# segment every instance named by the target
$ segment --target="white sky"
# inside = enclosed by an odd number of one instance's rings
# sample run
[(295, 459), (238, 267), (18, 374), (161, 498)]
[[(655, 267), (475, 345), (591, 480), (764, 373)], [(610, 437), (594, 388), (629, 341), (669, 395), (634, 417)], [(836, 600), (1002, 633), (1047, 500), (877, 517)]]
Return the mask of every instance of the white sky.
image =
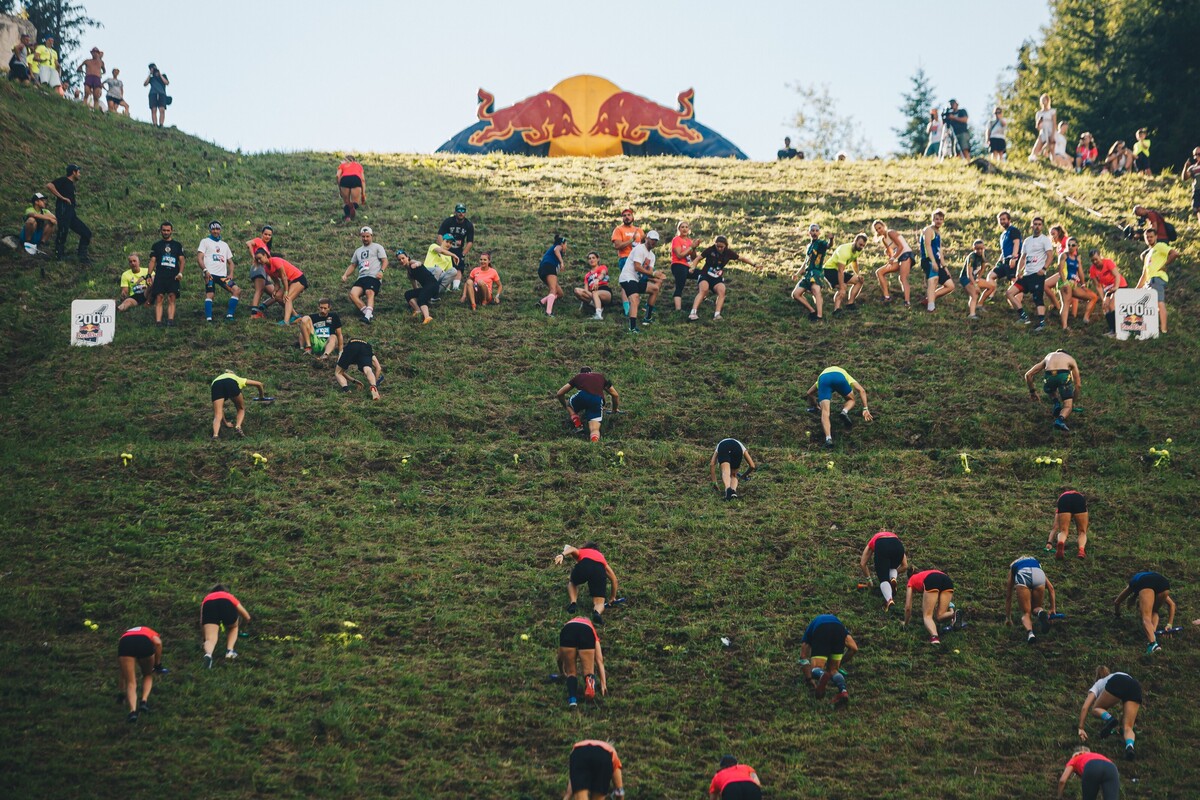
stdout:
[(1046, 0), (966, 1), (948, 4), (903, 0), (755, 1), (669, 0), (602, 4), (464, 0), (420, 3), (367, 0), (332, 4), (305, 0), (180, 1), (83, 0), (88, 12), (106, 26), (84, 35), (83, 51), (95, 44), (104, 51), (107, 67), (120, 67), (134, 117), (149, 119), (143, 80), (153, 60), (172, 80), (167, 123), (231, 149), (429, 152), (475, 121), (476, 89), (487, 88), (501, 108), (582, 72), (599, 75), (626, 89), (672, 108), (681, 89), (695, 88), (696, 119), (731, 140), (754, 159), (774, 158), (797, 105), (790, 83), (828, 83), (840, 102), (840, 113), (854, 116), (876, 152), (893, 151), (900, 98), (918, 64), (931, 76), (942, 105), (953, 95), (981, 124), (1001, 72), (1013, 63), (1018, 46), (1049, 20)]

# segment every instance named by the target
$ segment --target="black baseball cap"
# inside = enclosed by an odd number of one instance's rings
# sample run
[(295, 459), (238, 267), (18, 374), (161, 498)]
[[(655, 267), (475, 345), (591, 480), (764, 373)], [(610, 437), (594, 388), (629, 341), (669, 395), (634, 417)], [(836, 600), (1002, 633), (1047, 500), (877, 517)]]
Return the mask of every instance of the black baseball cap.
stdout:
[(66, 174), (69, 175), (74, 172), (81, 171), (81, 167), (73, 163), (71, 163), (66, 166)]

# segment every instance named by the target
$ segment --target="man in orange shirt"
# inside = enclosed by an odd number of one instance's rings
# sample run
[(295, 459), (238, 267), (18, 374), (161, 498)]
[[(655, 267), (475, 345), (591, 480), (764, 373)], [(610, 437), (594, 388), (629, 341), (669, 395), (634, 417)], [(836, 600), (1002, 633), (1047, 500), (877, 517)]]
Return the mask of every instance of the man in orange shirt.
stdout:
[[(612, 241), (617, 253), (618, 259), (616, 268), (618, 273), (624, 265), (634, 245), (643, 242), (645, 237), (645, 231), (633, 224), (634, 214), (632, 208), (627, 208), (622, 211), (622, 224), (615, 228), (612, 235)], [(622, 288), (622, 299), (625, 316), (629, 315), (629, 301), (626, 293)]]

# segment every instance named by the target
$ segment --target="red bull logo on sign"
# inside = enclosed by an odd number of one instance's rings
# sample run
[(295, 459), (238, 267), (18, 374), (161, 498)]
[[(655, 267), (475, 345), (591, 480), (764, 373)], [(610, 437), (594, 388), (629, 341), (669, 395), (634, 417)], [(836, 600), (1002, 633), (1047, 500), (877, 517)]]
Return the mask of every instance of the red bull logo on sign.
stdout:
[(624, 90), (599, 76), (574, 76), (515, 104), (497, 109), (494, 94), (483, 89), (478, 90), (477, 123), (446, 142), (438, 152), (465, 153), (499, 152), (545, 156), (684, 155), (694, 157), (731, 157), (745, 159), (745, 155), (725, 138), (695, 121), (694, 90), (688, 89), (677, 95), (677, 110)]

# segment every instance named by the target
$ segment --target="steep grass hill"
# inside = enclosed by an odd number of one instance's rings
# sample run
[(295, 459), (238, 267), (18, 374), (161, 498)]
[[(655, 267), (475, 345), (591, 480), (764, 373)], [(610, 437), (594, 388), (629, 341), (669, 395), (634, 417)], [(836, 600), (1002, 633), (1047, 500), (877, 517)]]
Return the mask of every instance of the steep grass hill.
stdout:
[[(0, 257), (0, 453), (7, 464), (1, 579), (0, 786), (6, 796), (560, 797), (570, 744), (588, 736), (616, 742), (632, 797), (701, 797), (724, 751), (756, 766), (770, 797), (1047, 797), (1075, 741), (1075, 719), (1097, 664), (1132, 672), (1146, 687), (1135, 763), (1119, 763), (1126, 797), (1183, 798), (1200, 792), (1195, 743), (1197, 575), (1195, 225), (1186, 225), (1186, 190), (1169, 179), (1087, 179), (1016, 165), (988, 177), (957, 163), (889, 162), (846, 164), (365, 156), (370, 202), (361, 215), (387, 247), (423, 251), (455, 202), (464, 201), (507, 286), (502, 305), (473, 313), (447, 298), (422, 328), (402, 308), (400, 279), (389, 278), (372, 328), (353, 319), (339, 278), (359, 237), (339, 217), (331, 153), (237, 155), (181, 133), (108, 117), (0, 84), (0, 217), (15, 224), (28, 197), (72, 160), (84, 166), (79, 212), (95, 232), (95, 265)], [(1101, 326), (1034, 336), (993, 303), (969, 326), (961, 293), (933, 314), (881, 304), (870, 287), (860, 313), (811, 325), (787, 297), (810, 220), (846, 238), (878, 217), (911, 233), (937, 205), (948, 211), (945, 239), (955, 265), (978, 235), (995, 255), (995, 212), (1009, 207), (1023, 227), (1039, 211), (1134, 271), (1136, 252), (1111, 227), (1137, 201), (1171, 210), (1183, 233), (1170, 287), (1171, 335), (1145, 344), (1104, 339)], [(73, 298), (115, 296), (126, 252), (147, 253), (165, 217), (191, 252), (209, 219), (220, 218), (235, 249), (265, 222), (276, 226), (278, 248), (311, 278), (302, 308), (328, 293), (352, 334), (372, 340), (388, 374), (381, 402), (335, 392), (331, 369), (317, 367), (272, 320), (204, 326), (199, 279), (190, 271), (176, 329), (156, 329), (145, 309), (121, 316), (112, 347), (68, 348), (68, 307)], [(765, 269), (734, 271), (723, 323), (665, 314), (639, 338), (627, 336), (617, 314), (594, 324), (565, 300), (552, 320), (536, 307), (536, 263), (555, 231), (568, 233), (573, 263), (593, 247), (609, 259), (608, 237), (624, 204), (661, 232), (687, 217), (705, 240), (720, 232)], [(561, 687), (546, 684), (564, 614), (566, 570), (550, 564), (562, 543), (600, 542), (629, 598), (601, 630), (612, 691), (601, 704), (568, 714)], [(916, 567), (947, 570), (973, 623), (936, 650), (856, 586), (857, 555), (878, 529), (898, 531)], [(1067, 618), (1034, 647), (1002, 619), (1006, 565), (1019, 554), (1041, 552), (1055, 495), (1070, 485), (1092, 500), (1090, 558), (1044, 562)], [(851, 707), (841, 714), (803, 691), (796, 662), (803, 626), (822, 611), (840, 614), (863, 649), (850, 668)], [(150, 713), (131, 726), (115, 703), (117, 635), (138, 623), (162, 632), (171, 674), (157, 681)], [(566, 435), (551, 394), (584, 363), (608, 373), (628, 410), (595, 446)], [(1132, 571), (1150, 568), (1171, 577), (1185, 630), (1152, 659), (1130, 614), (1114, 620), (1110, 604)], [(842, 364), (869, 388), (877, 422), (842, 433), (827, 454), (802, 396), (819, 370)], [(237, 663), (201, 671), (197, 603), (214, 582), (226, 582), (254, 614)], [(1069, 436), (1051, 432), (1048, 405), (1029, 403), (1020, 373), (1059, 346), (1083, 365), (1082, 407)], [(265, 382), (278, 403), (249, 409), (245, 440), (209, 441), (208, 382), (227, 366)], [(706, 480), (712, 446), (737, 435), (766, 466), (736, 504), (723, 504)], [(1146, 452), (1172, 438), (1170, 462), (1156, 468)], [(1116, 758), (1119, 745), (1092, 738), (1098, 750)]]

